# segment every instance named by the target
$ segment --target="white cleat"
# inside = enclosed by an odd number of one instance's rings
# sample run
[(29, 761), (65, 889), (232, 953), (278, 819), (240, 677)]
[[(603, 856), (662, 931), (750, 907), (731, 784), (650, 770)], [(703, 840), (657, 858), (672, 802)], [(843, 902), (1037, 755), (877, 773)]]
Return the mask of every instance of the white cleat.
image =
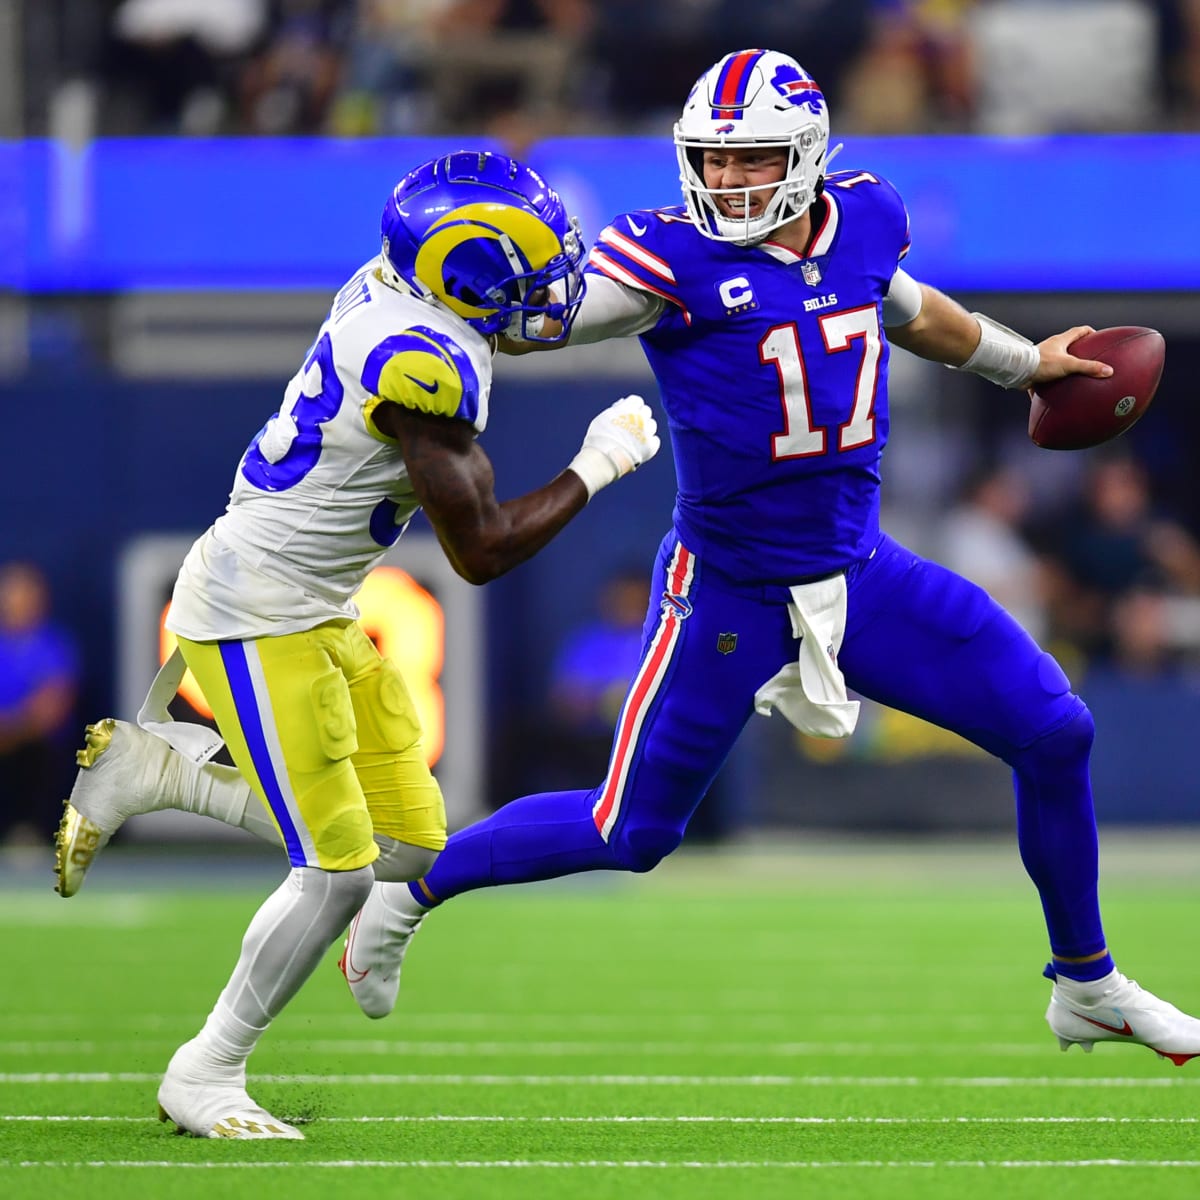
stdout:
[(194, 1043), (190, 1041), (176, 1051), (170, 1062), (157, 1095), (159, 1120), (175, 1122), (177, 1132), (205, 1138), (305, 1140), (302, 1132), (254, 1103), (245, 1090), (244, 1069), (234, 1074), (227, 1074), (205, 1064)]
[(158, 808), (162, 779), (172, 752), (168, 743), (127, 722), (108, 718), (86, 727), (86, 745), (76, 755), (79, 770), (56, 835), (56, 891), (65, 898), (77, 893), (95, 858), (128, 817)]
[(350, 924), (339, 966), (360, 1009), (371, 1019), (382, 1018), (391, 1012), (397, 1000), (402, 962), (412, 938), (429, 910), (416, 903), (405, 883), (376, 883), (363, 906)]
[(1200, 1055), (1200, 1021), (1155, 996), (1114, 969), (1108, 976), (1094, 982), (1080, 982), (1057, 976), (1046, 1018), (1063, 1051), (1077, 1043), (1089, 1054), (1097, 1041), (1116, 1041), (1145, 1046), (1179, 1066)]

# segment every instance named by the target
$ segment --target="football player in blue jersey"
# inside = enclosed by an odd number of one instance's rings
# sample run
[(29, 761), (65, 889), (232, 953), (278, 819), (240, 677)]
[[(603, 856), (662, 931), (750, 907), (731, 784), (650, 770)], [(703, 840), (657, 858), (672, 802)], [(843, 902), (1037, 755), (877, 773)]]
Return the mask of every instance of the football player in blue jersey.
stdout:
[(379, 885), (352, 925), (342, 966), (361, 1009), (377, 1018), (395, 1004), (402, 958), (414, 931), (432, 908), (468, 890), (595, 870), (648, 871), (679, 845), (689, 819), (751, 714), (777, 708), (802, 731), (826, 737), (847, 737), (858, 714), (846, 688), (954, 731), (1004, 760), (1014, 771), (1020, 856), (1041, 897), (1051, 950), (1049, 1025), (1063, 1047), (1112, 1039), (1147, 1045), (1179, 1064), (1200, 1053), (1200, 1023), (1118, 973), (1105, 942), (1097, 895), (1097, 836), (1089, 778), (1093, 720), (1056, 661), (980, 588), (908, 550), (879, 529), (880, 456), (889, 434), (888, 343), (1015, 389), (1072, 374), (1108, 375), (1108, 366), (1072, 357), (1067, 348), (1087, 327), (1072, 328), (1036, 345), (909, 276), (900, 265), (910, 245), (906, 209), (893, 186), (869, 170), (830, 171), (828, 112), (819, 86), (794, 60), (777, 52), (749, 50), (728, 54), (698, 81), (674, 130), (685, 206), (625, 213), (604, 229), (590, 256), (587, 293), (568, 342), (637, 334), (661, 389), (679, 479), (674, 520), (658, 554), (642, 660), (619, 717), (606, 778), (589, 789), (524, 797), (452, 837), (433, 869), (411, 884)]
[[(498, 502), (490, 461), (475, 440), (488, 421), (494, 334), (538, 337), (530, 323), (553, 321), (552, 339), (567, 334), (583, 293), (583, 245), (558, 196), (536, 172), (506, 156), (462, 151), (423, 165), (401, 180), (383, 211), (383, 248), (343, 286), (279, 409), (252, 441), (239, 464), (227, 510), (193, 546), (176, 581), (168, 622), (181, 647), (159, 674), (136, 725), (109, 719), (92, 726), (57, 841), (58, 889), (70, 897), (110, 835), (133, 813), (174, 806), (238, 825), (287, 850), (291, 871), (250, 922), (234, 972), (199, 1034), (173, 1055), (158, 1093), (160, 1117), (199, 1137), (301, 1138), (300, 1131), (258, 1106), (246, 1093), (246, 1062), (264, 1030), (294, 995), (367, 897), (374, 880), (406, 881), (426, 872), (446, 840), (442, 794), (424, 759), (419, 718), (398, 667), (381, 655), (358, 623), (353, 599), (367, 574), (423, 507), (453, 567), (473, 584), (491, 580), (537, 553), (603, 488), (651, 457), (659, 446), (654, 419), (641, 397), (624, 397), (593, 419), (577, 456), (556, 478), (522, 498)], [(171, 721), (165, 710), (187, 663), (214, 712), (222, 738), (205, 728)], [(237, 770), (207, 762), (225, 739)]]

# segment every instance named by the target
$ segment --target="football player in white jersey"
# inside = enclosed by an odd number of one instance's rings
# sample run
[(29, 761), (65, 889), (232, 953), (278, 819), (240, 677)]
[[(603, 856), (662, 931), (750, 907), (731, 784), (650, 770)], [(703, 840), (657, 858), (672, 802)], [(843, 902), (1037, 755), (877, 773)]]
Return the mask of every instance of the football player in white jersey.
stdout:
[[(519, 499), (497, 501), (491, 464), (475, 439), (488, 420), (494, 338), (505, 331), (531, 337), (547, 315), (568, 330), (583, 294), (583, 238), (555, 192), (534, 171), (506, 156), (462, 151), (422, 165), (401, 180), (383, 211), (383, 250), (342, 288), (283, 401), (241, 458), (227, 510), (193, 546), (178, 576), (168, 621), (181, 649), (156, 682), (137, 726), (109, 719), (91, 726), (57, 844), (58, 891), (73, 895), (98, 852), (128, 815), (170, 804), (239, 825), (286, 849), (292, 871), (249, 923), (237, 966), (199, 1034), (175, 1051), (158, 1093), (160, 1117), (197, 1136), (300, 1139), (300, 1131), (257, 1106), (245, 1090), (245, 1062), (270, 1022), (298, 990), (365, 900), (374, 880), (415, 880), (429, 868), (446, 839), (444, 800), (422, 754), (420, 723), (401, 674), (363, 632), (351, 597), (422, 506), (452, 564), (461, 576), (479, 585), (510, 570), (545, 546), (598, 491), (652, 457), (659, 447), (655, 421), (641, 397), (624, 397), (592, 420), (578, 456), (552, 481)], [(221, 743), (206, 730), (169, 721), (164, 708), (186, 664), (200, 684), (237, 769), (206, 762)]]

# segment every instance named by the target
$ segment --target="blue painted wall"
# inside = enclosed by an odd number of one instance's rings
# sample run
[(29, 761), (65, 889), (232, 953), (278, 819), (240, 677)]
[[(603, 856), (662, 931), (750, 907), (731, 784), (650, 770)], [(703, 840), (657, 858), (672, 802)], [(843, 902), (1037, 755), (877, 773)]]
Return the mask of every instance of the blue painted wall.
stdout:
[[(87, 635), (86, 666), (92, 685), (88, 711), (110, 708), (115, 697), (105, 683), (113, 677), (115, 565), (122, 544), (139, 533), (201, 531), (223, 510), (237, 463), (246, 444), (279, 402), (282, 389), (277, 385), (118, 381), (104, 373), (42, 373), (0, 388), (0, 409), (5, 415), (0, 492), (0, 561), (25, 556), (45, 564), (55, 588), (61, 618)], [(659, 540), (669, 527), (674, 488), (669, 446), (647, 469), (605, 491), (544, 554), (491, 586), (488, 605), (495, 701), (530, 703), (540, 694), (552, 652), (567, 628), (591, 613), (593, 590), (612, 568), (633, 558), (644, 558), (648, 571)], [(496, 465), (498, 493), (503, 500), (537, 487), (561, 470), (576, 452), (591, 416), (634, 385), (617, 382), (537, 385), (497, 382), (492, 399), (493, 419), (482, 442)]]
[[(118, 381), (103, 373), (40, 372), (16, 384), (0, 387), (0, 409), (5, 415), (0, 488), (0, 560), (28, 556), (48, 568), (60, 618), (83, 635), (87, 689), (79, 710), (86, 716), (109, 710), (114, 702), (114, 607), (117, 557), (124, 542), (146, 532), (199, 532), (223, 509), (240, 452), (280, 399), (274, 384), (192, 384)], [(489, 698), (496, 729), (501, 715), (540, 703), (554, 649), (571, 626), (591, 613), (595, 588), (614, 567), (640, 558), (649, 566), (670, 520), (674, 491), (669, 445), (647, 468), (602, 493), (545, 552), (487, 588)], [(1079, 690), (1094, 707), (1099, 733), (1094, 768), (1098, 812), (1105, 821), (1176, 822), (1200, 819), (1200, 804), (1187, 750), (1200, 723), (1200, 684), (1185, 679), (1168, 689), (1156, 683), (1136, 690), (1126, 681), (1098, 674), (1083, 680)], [(496, 465), (499, 495), (506, 499), (538, 486), (569, 462), (592, 414), (634, 384), (620, 381), (541, 384), (500, 380), (493, 391), (492, 421), (482, 441)], [(831, 789), (797, 761), (794, 770), (768, 772), (753, 802), (758, 813), (791, 814), (799, 787), (811, 823), (857, 812), (860, 822), (873, 820), (869, 800), (896, 769), (882, 763), (859, 779), (838, 777), (836, 813), (825, 813), (821, 799)], [(989, 801), (947, 811), (963, 827), (1003, 827), (1010, 819), (1006, 774), (998, 764), (951, 764), (954, 770), (974, 772), (965, 793)], [(917, 795), (939, 789), (937, 765), (910, 769)], [(963, 781), (952, 773), (944, 784), (958, 794)], [(923, 810), (922, 821), (944, 818)]]
[[(190, 141), (106, 140), (76, 152), (45, 142), (0, 144), (0, 287), (33, 293), (159, 288), (335, 288), (353, 265), (376, 252), (378, 212), (395, 179), (412, 164), (457, 145), (430, 141)], [(102, 365), (83, 362), (68, 336), (61, 346), (35, 344), (31, 374), (0, 386), (0, 560), (26, 555), (48, 567), (63, 619), (86, 636), (87, 714), (106, 710), (112, 703), (115, 563), (124, 542), (147, 531), (199, 532), (221, 511), (242, 448), (279, 401), (282, 383), (119, 382)], [(852, 139), (836, 165), (874, 170), (897, 183), (913, 214), (913, 272), (952, 291), (1200, 291), (1200, 136)], [(542, 693), (550, 657), (567, 628), (590, 613), (595, 586), (618, 564), (651, 557), (669, 523), (673, 489), (669, 449), (645, 470), (597, 498), (557, 543), (488, 590), (490, 692), (493, 705), (533, 705)], [(1184, 750), (1200, 716), (1200, 696), (1185, 684), (1168, 699), (1157, 689), (1140, 702), (1109, 681), (1090, 680), (1102, 738), (1096, 757), (1097, 804), (1108, 819), (1193, 819), (1199, 809)], [(569, 461), (592, 414), (637, 382), (516, 383), (499, 380), (485, 445), (495, 462), (503, 498), (537, 487)], [(678, 202), (674, 150), (663, 140), (562, 139), (533, 146), (528, 157), (554, 181), (591, 236), (617, 211)], [(1113, 197), (1127, 194), (1131, 178), (1138, 181), (1138, 217), (1117, 221)], [(34, 334), (54, 339), (53, 319), (44, 315)]]
[[(353, 265), (376, 252), (379, 214), (396, 179), (419, 161), (459, 146), (443, 140), (243, 140), (109, 139), (75, 151), (44, 141), (0, 144), (0, 285), (25, 290), (168, 288), (337, 288)], [(964, 137), (850, 138), (835, 166), (873, 171), (894, 181), (910, 207), (914, 233), (912, 264), (918, 276), (957, 290), (1195, 290), (1200, 282), (1200, 135), (1100, 136), (1015, 139)], [(630, 208), (675, 205), (680, 197), (674, 149), (666, 139), (559, 139), (535, 145), (527, 155), (562, 193), (592, 238), (613, 215)], [(1122, 218), (1119, 198), (1133, 196), (1132, 209)]]

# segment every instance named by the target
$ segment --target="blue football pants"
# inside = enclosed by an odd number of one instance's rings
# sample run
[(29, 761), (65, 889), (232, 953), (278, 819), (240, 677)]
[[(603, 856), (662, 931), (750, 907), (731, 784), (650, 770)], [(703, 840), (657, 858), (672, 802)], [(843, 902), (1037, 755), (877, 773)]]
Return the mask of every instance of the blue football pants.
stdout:
[[(417, 893), (441, 900), (475, 888), (543, 879), (594, 869), (648, 871), (679, 845), (692, 815), (753, 711), (754, 692), (797, 654), (783, 586), (741, 587), (709, 571), (671, 533), (663, 542), (656, 562), (641, 665), (618, 721), (606, 779), (593, 789), (525, 796), (452, 837)], [(1041, 897), (1053, 953), (1071, 959), (1100, 953), (1105, 947), (1097, 897), (1097, 839), (1088, 768), (1094, 729), (1090, 715), (1057, 663), (982, 589), (884, 536), (873, 554), (847, 570), (847, 626), (838, 662), (852, 691), (955, 732), (1005, 761), (1014, 771), (1020, 856)]]

